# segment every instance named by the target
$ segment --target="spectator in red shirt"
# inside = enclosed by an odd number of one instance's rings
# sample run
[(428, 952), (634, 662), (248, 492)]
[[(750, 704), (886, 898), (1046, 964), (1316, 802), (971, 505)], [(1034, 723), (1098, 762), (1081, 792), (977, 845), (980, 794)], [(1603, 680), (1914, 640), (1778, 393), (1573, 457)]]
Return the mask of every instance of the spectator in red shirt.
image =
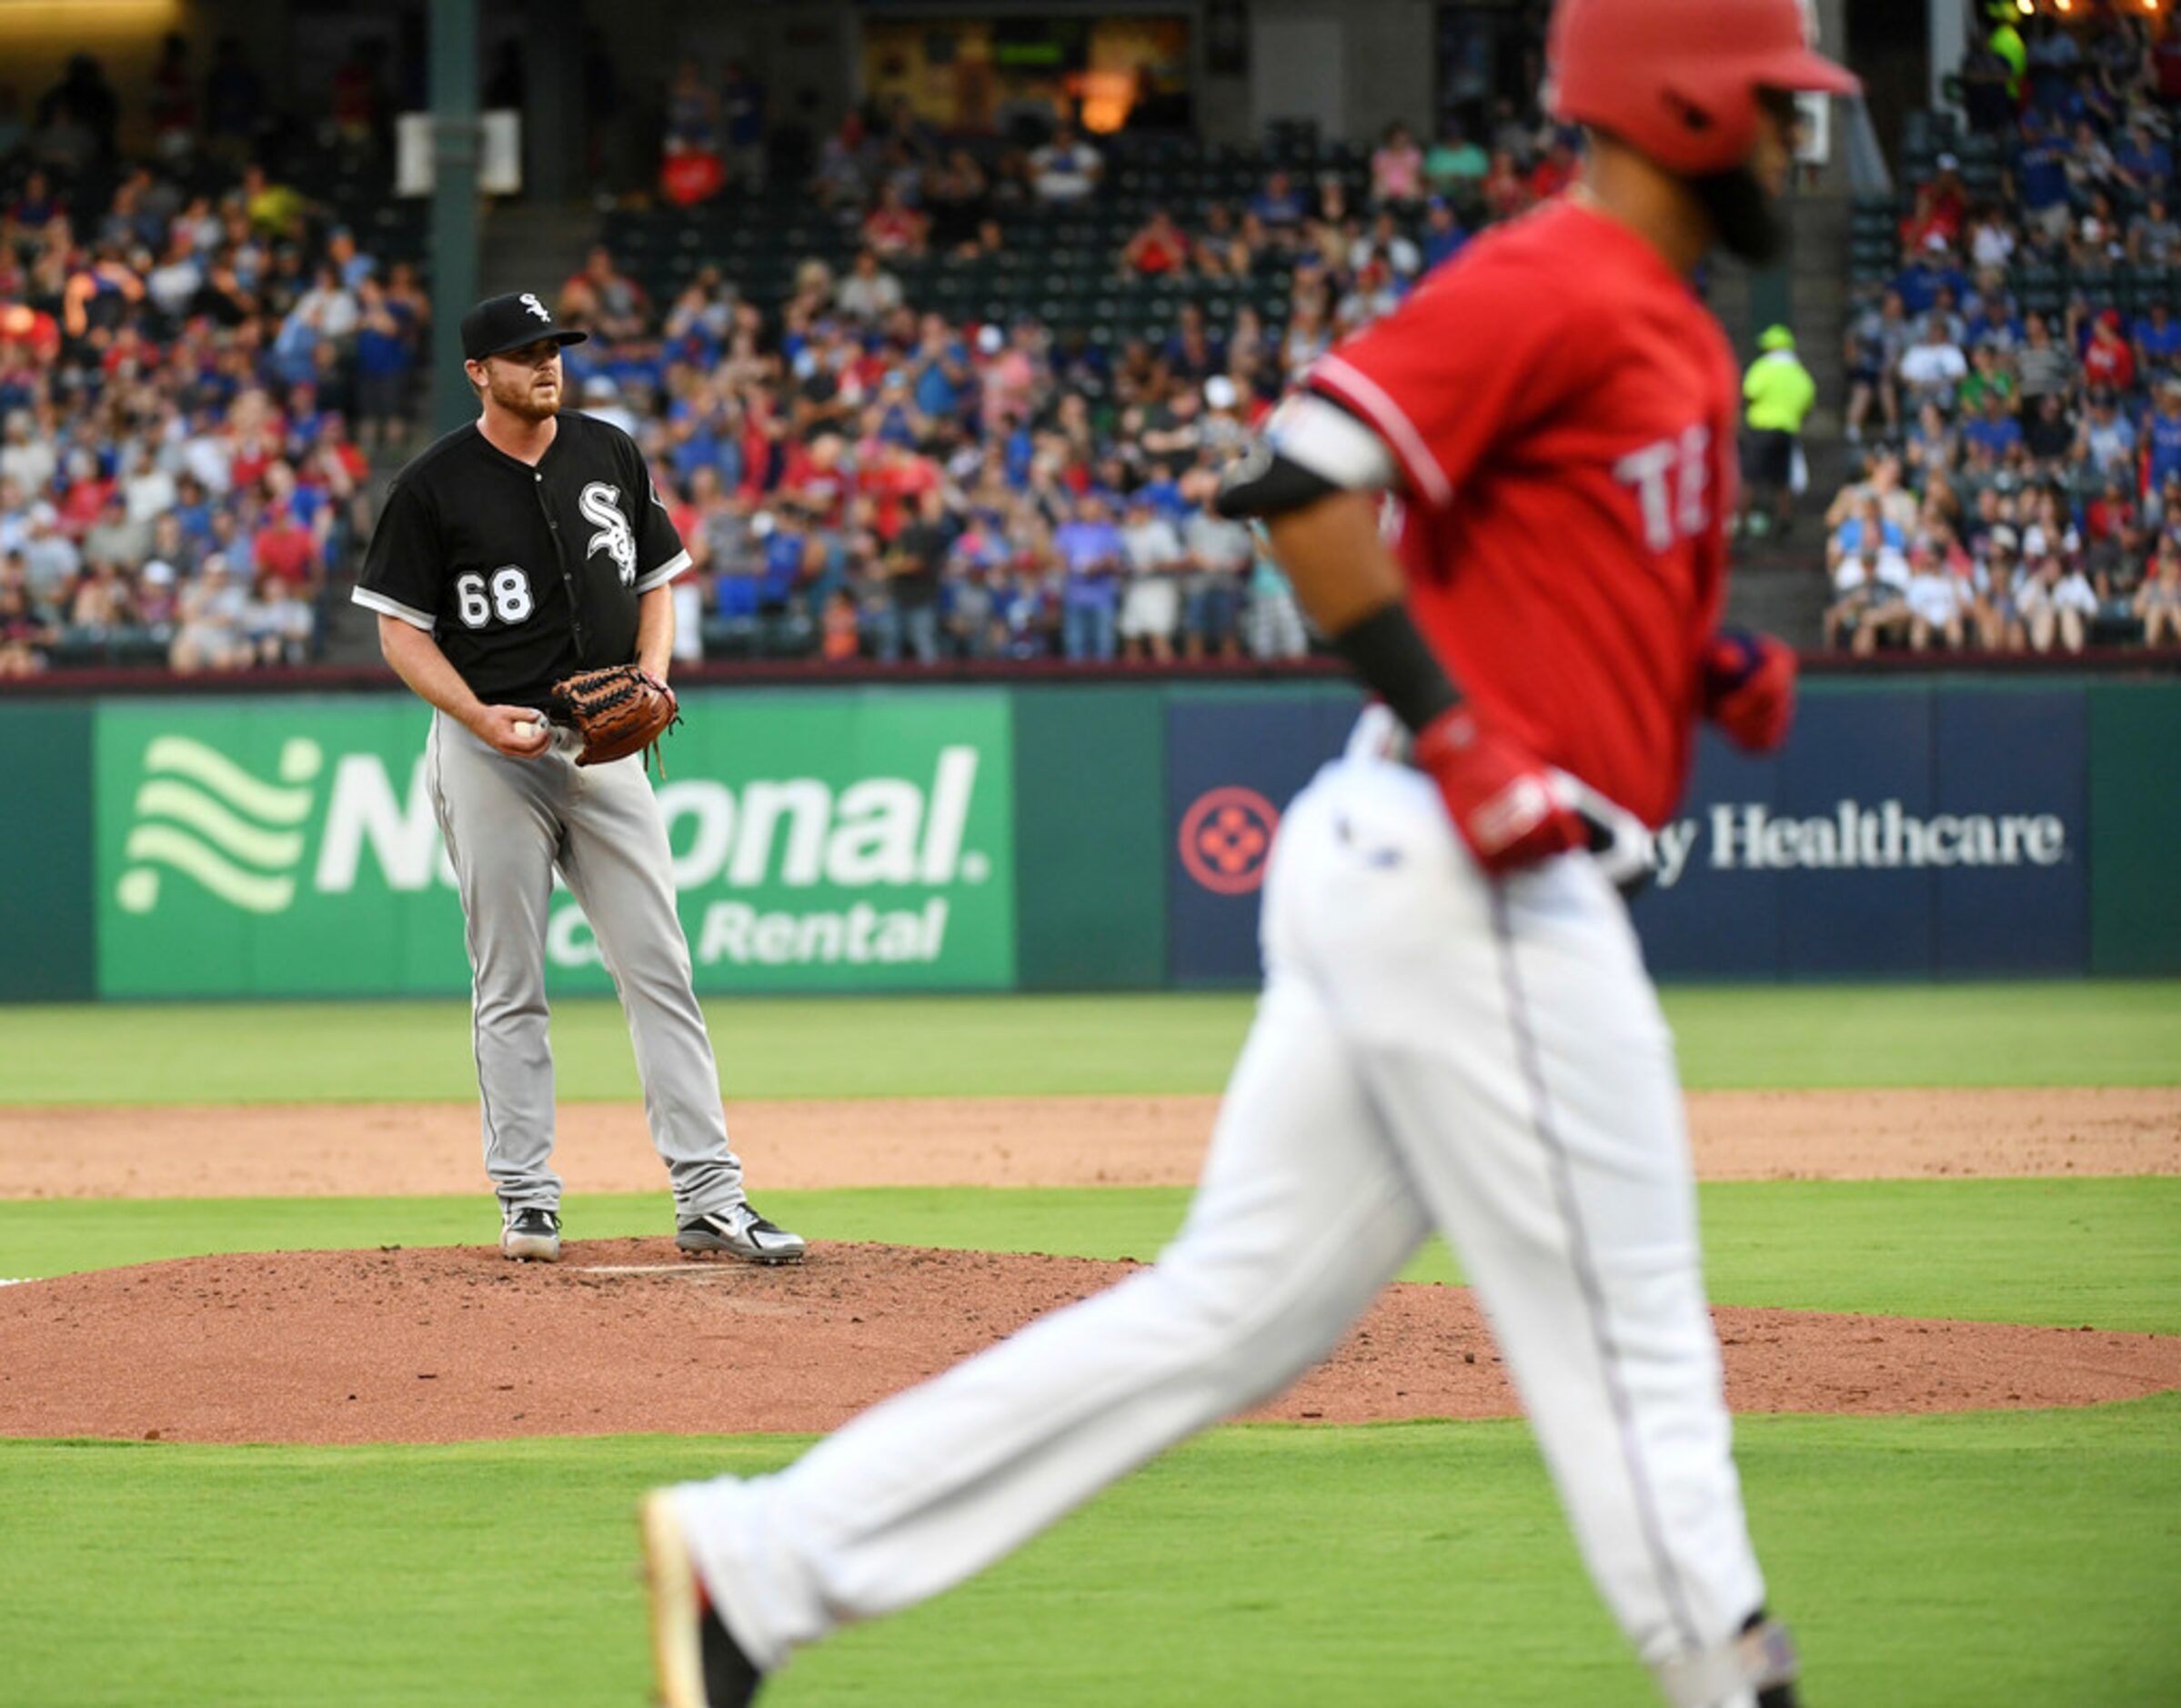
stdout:
[(1918, 187), (1913, 211), (1900, 222), (1898, 230), (1905, 255), (1920, 255), (1930, 246), (1930, 239), (1935, 235), (1949, 250), (1955, 246), (1961, 233), (1962, 215), (1958, 204), (1948, 204), (1941, 198), (1938, 185), (1933, 184)]
[(321, 577), (322, 567), (317, 538), (284, 506), (269, 509), (251, 543), (253, 566), (259, 576), (271, 576), (286, 586), (299, 589), (315, 589)]
[(838, 433), (827, 432), (817, 435), (807, 443), (791, 443), (780, 477), (779, 494), (780, 503), (820, 527), (839, 527), (849, 495), (849, 480), (839, 463), (845, 442)]
[(67, 452), (63, 466), (66, 485), (58, 507), (61, 531), (77, 538), (97, 519), (108, 500), (116, 496), (116, 482), (99, 475), (96, 458), (90, 451), (80, 447)]
[(2123, 480), (2116, 475), (2107, 478), (2100, 494), (2089, 501), (2085, 511), (2085, 544), (2093, 548), (2106, 542), (2119, 540), (2125, 533), (2134, 531), (2139, 524), (2136, 505), (2128, 496)]
[(1951, 246), (1955, 245), (1966, 223), (1968, 198), (1965, 187), (1959, 173), (1959, 160), (1952, 153), (1943, 153), (1936, 159), (1936, 176), (1929, 186), (1931, 214), (1937, 228), (1943, 232)]
[(874, 500), (873, 532), (890, 546), (909, 518), (912, 504), (925, 493), (940, 488), (940, 472), (930, 459), (916, 455), (897, 441), (883, 441), (874, 467), (866, 468), (859, 484), (862, 494)]
[(1564, 141), (1556, 139), (1531, 175), (1529, 182), (1530, 194), (1537, 200), (1546, 200), (1559, 194), (1573, 182), (1578, 169), (1578, 161), (1574, 150)]
[(2083, 357), (2084, 377), (2088, 387), (2125, 393), (2133, 388), (2136, 372), (2135, 357), (2123, 331), (2121, 316), (2117, 310), (2107, 308), (2097, 316)]
[(1176, 273), (1185, 263), (1189, 251), (1189, 241), (1165, 208), (1154, 210), (1146, 224), (1131, 237), (1121, 254), (1121, 267), (1145, 278)]
[(889, 184), (882, 188), (878, 203), (862, 222), (861, 234), (863, 245), (882, 256), (921, 255), (926, 244), (927, 222), (923, 215), (906, 205), (898, 185)]

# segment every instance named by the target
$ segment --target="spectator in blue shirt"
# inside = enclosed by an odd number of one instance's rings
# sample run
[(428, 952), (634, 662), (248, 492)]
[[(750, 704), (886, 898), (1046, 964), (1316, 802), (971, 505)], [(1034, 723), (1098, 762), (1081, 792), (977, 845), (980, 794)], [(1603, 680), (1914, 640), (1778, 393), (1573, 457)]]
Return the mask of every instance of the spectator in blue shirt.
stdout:
[(2079, 48), (2071, 33), (2065, 28), (2052, 28), (2048, 34), (2030, 41), (2027, 55), (2034, 104), (2050, 112), (2062, 104), (2073, 90), (2081, 57)]
[(1905, 550), (1906, 536), (1900, 525), (1885, 517), (1879, 498), (1867, 496), (1852, 515), (1839, 524), (1828, 547), (1828, 569), (1836, 568), (1842, 561), (1864, 550), (1866, 542), (1874, 538), (1882, 547), (1898, 551)]
[(2130, 127), (2126, 137), (2114, 153), (2115, 163), (2131, 188), (2140, 195), (2155, 188), (2162, 188), (2172, 175), (2173, 162), (2170, 149), (2140, 124)]
[(2137, 318), (2133, 328), (2136, 350), (2138, 383), (2148, 383), (2181, 369), (2181, 322), (2175, 322), (2165, 300), (2154, 301), (2147, 315)]
[(1051, 543), (1065, 569), (1062, 634), (1064, 655), (1071, 661), (1111, 661), (1116, 654), (1119, 572), (1124, 555), (1124, 542), (1101, 497), (1088, 495), (1078, 503), (1074, 517), (1055, 529)]
[(177, 502), (170, 514), (176, 518), (192, 551), (200, 555), (210, 548), (214, 537), (212, 520), (213, 507), (206, 500), (204, 487), (196, 475), (183, 471), (176, 478)]
[(2023, 443), (2023, 429), (2012, 409), (2010, 399), (1995, 389), (1985, 392), (1981, 413), (1965, 422), (1962, 434), (1970, 444), (1988, 449), (1995, 464), (2004, 465), (2010, 454)]
[(2181, 472), (2181, 381), (2169, 377), (2158, 385), (2155, 407), (2146, 419), (2142, 437), (2147, 455), (2147, 485), (2152, 491), (2163, 491), (2168, 477)]
[(951, 420), (965, 410), (974, 389), (968, 349), (938, 313), (926, 313), (920, 323), (920, 345), (910, 362), (915, 406), (921, 414), (935, 421)]
[(2100, 476), (2112, 471), (2131, 472), (2137, 438), (2136, 429), (2126, 417), (2119, 413), (2112, 392), (2101, 390), (2092, 392), (2089, 411), (2078, 428), (2077, 461), (2087, 461)]
[(1263, 188), (1251, 202), (1250, 209), (1269, 229), (1282, 230), (1300, 225), (1307, 216), (1309, 210), (1304, 197), (1295, 189), (1288, 174), (1279, 169), (1269, 174)]
[(2021, 138), (2012, 174), (2014, 199), (2028, 210), (2032, 222), (2056, 235), (2065, 229), (2069, 215), (2068, 183), (2066, 172), (2067, 151), (2063, 140), (2053, 136), (2034, 113), (2023, 118)]
[(727, 63), (719, 94), (718, 109), (728, 153), (727, 164), (747, 189), (753, 192), (763, 189), (767, 160), (764, 87), (739, 60)]
[(1929, 312), (1938, 301), (1941, 290), (1948, 291), (1956, 304), (1966, 292), (1969, 282), (1953, 263), (1950, 251), (1943, 237), (1934, 233), (1924, 248), (1895, 279), (1893, 286), (1911, 317), (1919, 317)]
[(1434, 197), (1429, 205), (1422, 247), (1424, 266), (1427, 270), (1437, 266), (1459, 252), (1468, 240), (1468, 235), (1462, 228), (1451, 204), (1443, 198)]
[(1966, 329), (1965, 344), (1968, 348), (1990, 347), (2002, 357), (2010, 357), (2021, 347), (2025, 338), (2024, 325), (2015, 315), (2008, 300), (2003, 294), (1985, 296)]

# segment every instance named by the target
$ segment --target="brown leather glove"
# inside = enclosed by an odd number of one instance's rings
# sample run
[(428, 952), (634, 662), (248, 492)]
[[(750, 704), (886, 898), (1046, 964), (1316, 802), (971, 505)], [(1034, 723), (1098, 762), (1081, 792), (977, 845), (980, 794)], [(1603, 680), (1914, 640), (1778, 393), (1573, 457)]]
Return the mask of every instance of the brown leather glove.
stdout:
[(670, 687), (633, 665), (623, 665), (578, 673), (555, 684), (550, 694), (552, 719), (578, 730), (585, 744), (576, 762), (586, 766), (610, 762), (653, 747), (679, 719), (677, 699)]

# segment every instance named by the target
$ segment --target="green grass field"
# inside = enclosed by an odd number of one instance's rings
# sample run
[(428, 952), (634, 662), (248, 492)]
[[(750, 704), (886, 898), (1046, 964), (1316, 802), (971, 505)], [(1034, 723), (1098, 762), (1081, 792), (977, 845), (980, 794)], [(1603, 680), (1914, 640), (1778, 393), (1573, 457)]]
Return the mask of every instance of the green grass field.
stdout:
[[(101, 1704), (638, 1704), (647, 1693), (630, 1502), (653, 1482), (780, 1463), (796, 1440), (623, 1438), (344, 1449), (0, 1442), (0, 1703), (38, 1708)], [(1217, 1430), (1118, 1487), (1019, 1556), (950, 1596), (799, 1658), (768, 1703), (1312, 1704), (1637, 1704), (1653, 1699), (1583, 1577), (1526, 1432), (1512, 1422)], [(1757, 1417), (1738, 1426), (1743, 1473), (1775, 1603), (1795, 1622), (1815, 1704), (2172, 1704), (2181, 1693), (2181, 1394), (2087, 1410), (1886, 1419)], [(2181, 1179), (1716, 1184), (1703, 1189), (1708, 1280), (1721, 1301), (2181, 1332)], [(1684, 990), (1667, 999), (1692, 1085), (2181, 1084), (2181, 984)], [(713, 1003), (709, 1011), (729, 1086), (749, 1096), (1217, 1090), (1250, 1010), (1234, 997)], [(0, 1010), (0, 1104), (468, 1097), (473, 1092), (458, 1004)], [(476, 1199), (0, 1201), (0, 1275), (35, 1275), (186, 1252), (487, 1239), (491, 1206)], [(1172, 1191), (869, 1191), (766, 1195), (767, 1209), (816, 1237), (1148, 1257), (1176, 1226), (1186, 1195)], [(556, 1011), (564, 1096), (633, 1096), (627, 1038), (611, 1006), (581, 1002)], [(571, 1200), (576, 1237), (661, 1232), (663, 1194)], [(1411, 1273), (1453, 1278), (1436, 1248)]]
[[(645, 1673), (639, 1591), (629, 1572), (632, 1501), (652, 1481), (776, 1465), (793, 1441), (628, 1438), (400, 1449), (261, 1449), (32, 1444), (0, 1452), (0, 1484), (17, 1545), (0, 1552), (0, 1619), (16, 1703), (291, 1704), (640, 1703)], [(948, 1598), (799, 1658), (767, 1699), (785, 1704), (1355, 1704), (1531, 1703), (1633, 1708), (1652, 1699), (1582, 1576), (1526, 1432), (1512, 1422), (1327, 1430), (1223, 1429), (1154, 1464), (992, 1572)], [(2148, 1706), (2171, 1702), (2181, 1664), (2171, 1590), (2181, 1574), (2181, 1405), (2168, 1398), (2088, 1411), (1935, 1419), (1754, 1419), (1738, 1433), (1754, 1525), (1779, 1604), (1793, 1609), (1815, 1703)]]
[[(705, 1007), (729, 1095), (759, 1098), (1218, 1092), (1248, 1025), (1252, 998), (1218, 995), (710, 1000)], [(2181, 1084), (2181, 981), (1988, 985), (1683, 989), (1664, 993), (1691, 1089), (1893, 1086)], [(0, 1104), (466, 1100), (475, 1095), (466, 1003), (421, 1002), (0, 1007)], [(624, 1021), (611, 1000), (581, 999), (555, 1005), (553, 1031), (559, 1095), (571, 1100), (629, 1098), (638, 1094)]]

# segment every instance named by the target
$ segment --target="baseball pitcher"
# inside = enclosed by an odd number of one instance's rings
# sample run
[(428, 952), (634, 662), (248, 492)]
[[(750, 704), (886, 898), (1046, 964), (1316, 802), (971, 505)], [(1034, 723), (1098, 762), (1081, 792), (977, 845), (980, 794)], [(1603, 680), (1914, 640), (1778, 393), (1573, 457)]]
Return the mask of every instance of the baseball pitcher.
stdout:
[(667, 678), (675, 632), (670, 582), (691, 563), (653, 489), (638, 447), (616, 427), (562, 412), (562, 347), (588, 335), (558, 326), (538, 295), (487, 298), (462, 319), (465, 370), (480, 400), (479, 419), (444, 437), (408, 464), (390, 489), (353, 598), (377, 615), (382, 652), (407, 686), (433, 707), (425, 774), (462, 899), (473, 978), (473, 1042), (481, 1098), (484, 1159), (502, 1207), (501, 1251), (511, 1261), (559, 1259), (561, 1179), (550, 1169), (556, 1108), (545, 988), (545, 935), (556, 869), (584, 909), (628, 1016), (653, 1142), (670, 1172), (679, 1250), (769, 1263), (800, 1259), (805, 1241), (759, 1216), (744, 1196), (741, 1163), (729, 1145), (714, 1056), (691, 983), (691, 959), (675, 907), (666, 829), (639, 758), (678, 716)]

